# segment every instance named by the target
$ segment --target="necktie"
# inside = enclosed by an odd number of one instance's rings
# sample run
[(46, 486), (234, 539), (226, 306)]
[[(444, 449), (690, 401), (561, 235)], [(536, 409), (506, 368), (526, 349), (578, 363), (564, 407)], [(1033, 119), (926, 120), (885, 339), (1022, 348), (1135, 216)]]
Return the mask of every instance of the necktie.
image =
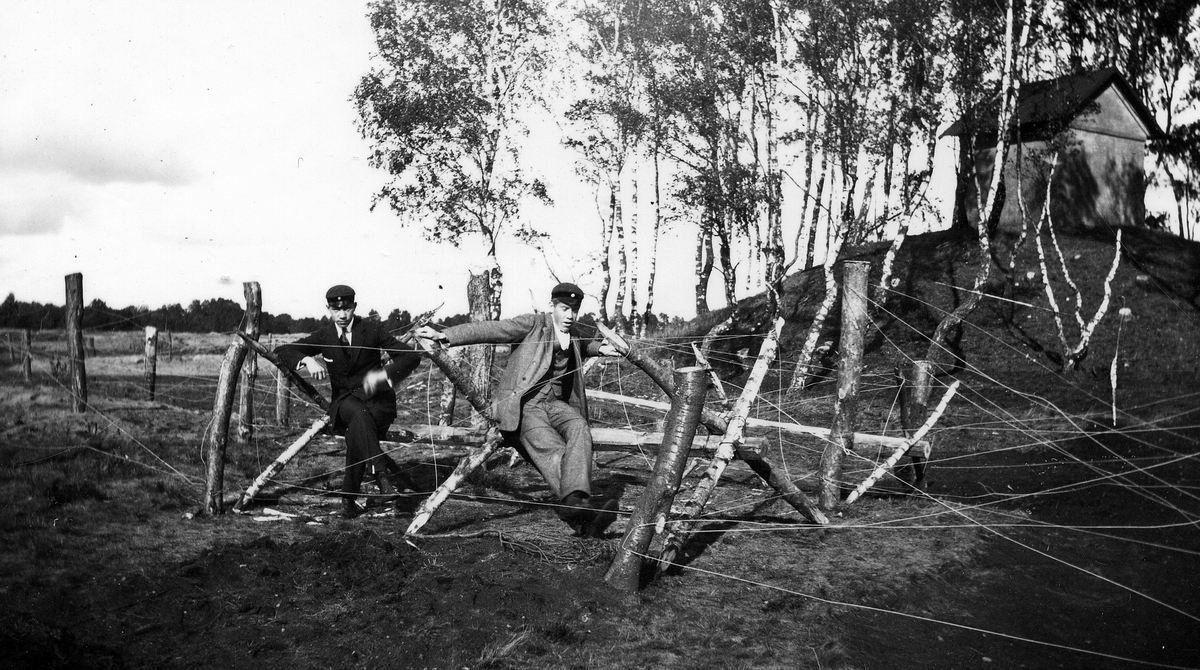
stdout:
[(349, 347), (350, 341), (349, 343), (348, 333), (344, 330), (340, 330), (339, 338), (342, 347), (345, 348)]

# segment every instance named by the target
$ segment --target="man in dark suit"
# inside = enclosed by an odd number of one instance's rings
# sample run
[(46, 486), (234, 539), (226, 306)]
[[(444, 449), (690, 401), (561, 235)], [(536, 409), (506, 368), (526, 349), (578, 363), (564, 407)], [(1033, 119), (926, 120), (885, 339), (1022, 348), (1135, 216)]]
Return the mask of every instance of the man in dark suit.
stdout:
[(592, 439), (588, 422), (583, 376), (579, 371), (583, 356), (617, 355), (611, 345), (592, 339), (582, 339), (572, 331), (584, 294), (575, 284), (561, 283), (552, 290), (549, 313), (527, 314), (504, 320), (471, 322), (447, 328), (440, 332), (426, 325), (415, 331), (417, 336), (451, 346), (489, 343), (513, 345), (494, 400), (500, 430), (517, 439), (520, 453), (537, 468), (560, 504), (558, 515), (579, 534), (599, 537), (615, 518), (617, 501), (591, 497)]
[[(349, 286), (338, 285), (329, 289), (326, 295), (327, 306), (332, 323), (295, 342), (277, 347), (275, 351), (283, 363), (298, 370), (306, 369), (314, 380), (329, 378), (332, 391), (329, 413), (333, 420), (333, 429), (345, 429), (346, 465), (342, 488), (344, 517), (351, 518), (362, 512), (355, 501), (367, 466), (371, 468), (383, 495), (394, 495), (395, 489), (388, 474), (400, 472), (395, 463), (380, 450), (379, 442), (396, 415), (396, 398), (392, 386), (412, 372), (420, 362), (419, 355), (382, 328), (381, 324), (355, 318), (355, 293)], [(391, 357), (386, 366), (381, 365), (383, 351)]]

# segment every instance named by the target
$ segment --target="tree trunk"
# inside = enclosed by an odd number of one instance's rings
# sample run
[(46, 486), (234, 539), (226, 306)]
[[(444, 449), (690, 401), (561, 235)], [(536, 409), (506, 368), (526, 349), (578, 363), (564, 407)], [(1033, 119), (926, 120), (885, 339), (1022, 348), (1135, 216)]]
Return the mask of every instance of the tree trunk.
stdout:
[(636, 178), (632, 180), (631, 199), (631, 205), (629, 225), (629, 268), (628, 272), (629, 282), (629, 332), (640, 335), (642, 316), (638, 310), (637, 290), (639, 261), (638, 256), (638, 204), (639, 186)]
[(838, 387), (834, 410), (835, 414), (830, 441), (826, 444), (821, 461), (821, 480), (820, 503), (824, 509), (833, 509), (840, 500), (843, 455), (852, 450), (857, 420), (857, 398), (862, 369), (863, 339), (867, 323), (867, 299), (869, 263), (854, 261), (843, 264), (842, 300), (842, 319)]
[(701, 225), (697, 241), (696, 264), (695, 308), (697, 316), (702, 316), (708, 314), (709, 310), (707, 299), (708, 284), (713, 267), (712, 230), (711, 213), (706, 209), (701, 215)]
[(599, 320), (604, 323), (611, 323), (607, 308), (607, 302), (612, 280), (611, 276), (610, 255), (617, 208), (616, 193), (610, 188), (609, 209), (609, 217), (602, 227), (602, 242), (600, 254), (601, 275), (602, 279), (600, 291), (598, 298), (599, 302)]
[[(813, 267), (815, 260), (815, 250), (823, 199), (823, 193), (825, 184), (827, 168), (827, 153), (822, 151), (818, 173), (816, 190), (813, 201), (813, 206), (810, 224), (810, 234), (807, 244), (804, 265), (806, 269)], [(833, 228), (834, 224), (832, 215), (829, 215), (829, 226)]]
[(627, 281), (627, 257), (626, 253), (623, 214), (624, 212), (620, 194), (620, 177), (619, 172), (612, 187), (615, 193), (614, 206), (614, 244), (617, 254), (616, 280), (617, 290), (614, 304), (613, 321), (615, 326), (619, 332), (628, 333), (628, 322), (625, 315), (625, 304)]
[[(655, 321), (653, 309), (657, 262), (657, 249), (662, 220), (660, 182), (659, 148), (656, 143), (653, 156), (654, 168), (654, 219), (651, 237), (651, 243), (649, 263), (649, 270), (647, 281), (645, 314), (642, 324), (646, 326)], [(644, 332), (638, 336), (645, 336)]]

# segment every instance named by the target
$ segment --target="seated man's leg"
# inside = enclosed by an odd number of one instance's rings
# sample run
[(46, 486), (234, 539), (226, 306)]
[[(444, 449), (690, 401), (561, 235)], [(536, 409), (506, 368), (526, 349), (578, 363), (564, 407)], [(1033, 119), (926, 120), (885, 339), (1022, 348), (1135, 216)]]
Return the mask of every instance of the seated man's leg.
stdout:
[(532, 402), (523, 407), (520, 430), (520, 442), (524, 450), (524, 454), (539, 472), (547, 483), (554, 497), (560, 499), (573, 491), (563, 489), (561, 479), (561, 464), (567, 445), (562, 435), (552, 426), (544, 403)]
[(521, 442), (528, 456), (546, 480), (561, 505), (557, 511), (559, 516), (581, 535), (596, 537), (603, 536), (605, 529), (616, 519), (617, 501), (590, 497), (592, 449), (590, 429), (585, 419), (569, 404), (557, 401), (527, 405), (522, 417)]
[[(382, 455), (379, 446), (380, 425), (385, 430), (391, 422), (391, 416), (382, 416), (388, 414), (353, 396), (349, 396), (340, 401), (338, 408), (338, 422), (346, 426), (345, 440), (346, 444), (346, 465), (342, 490), (346, 497), (348, 510), (354, 497), (361, 490), (361, 483), (368, 465), (375, 463)], [(384, 467), (381, 461), (378, 466)]]
[(593, 457), (593, 446), (590, 428), (586, 420), (574, 407), (563, 401), (554, 401), (547, 404), (546, 409), (550, 425), (562, 438), (564, 446), (559, 465), (559, 478), (561, 489), (565, 495), (577, 491), (587, 494), (591, 494), (591, 473)]

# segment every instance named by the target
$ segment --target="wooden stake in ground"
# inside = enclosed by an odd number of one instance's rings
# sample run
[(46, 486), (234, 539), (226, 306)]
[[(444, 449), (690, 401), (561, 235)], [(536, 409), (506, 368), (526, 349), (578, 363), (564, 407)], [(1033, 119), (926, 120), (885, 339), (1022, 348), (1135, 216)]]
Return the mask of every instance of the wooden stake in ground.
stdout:
[(306, 395), (322, 410), (328, 412), (330, 402), (324, 398), (310, 382), (294, 370), (285, 366), (276, 354), (245, 333), (239, 332), (238, 335), (246, 346), (267, 360), (286, 376), (288, 380)]
[(949, 402), (955, 394), (961, 381), (956, 380), (947, 390), (936, 409), (919, 429), (909, 438), (907, 447), (903, 446), (895, 450), (892, 455), (876, 468), (869, 477), (865, 480), (853, 491), (847, 497), (844, 504), (849, 505), (855, 501), (881, 478), (886, 474), (887, 470), (893, 467), (915, 442), (926, 434), (943, 414)]
[(85, 356), (82, 329), (83, 296), (82, 273), (76, 273), (65, 276), (66, 290), (65, 321), (72, 390), (72, 406), (76, 413), (86, 413), (88, 396), (86, 373), (84, 360)]
[(23, 373), (24, 381), (28, 383), (32, 381), (32, 339), (30, 329), (24, 329), (24, 344)]
[(309, 429), (296, 440), (269, 465), (244, 492), (232, 509), (236, 512), (240, 512), (246, 504), (253, 500), (262, 488), (274, 477), (318, 434), (332, 421), (330, 416), (326, 415), (315, 420)]
[(863, 358), (863, 338), (867, 322), (867, 294), (869, 262), (854, 261), (843, 264), (843, 290), (839, 372), (834, 422), (831, 428), (831, 439), (824, 449), (820, 469), (821, 488), (819, 502), (824, 509), (832, 509), (840, 500), (840, 484), (842, 477), (842, 462), (845, 454), (852, 450), (854, 430), (857, 422), (857, 398)]
[[(916, 360), (907, 368), (901, 370), (901, 424), (909, 442), (915, 442), (921, 438), (913, 438), (918, 428), (924, 421), (927, 415), (932, 376), (932, 362), (928, 360)], [(925, 475), (926, 465), (926, 455), (923, 451), (919, 456), (914, 449), (910, 449), (911, 462), (909, 467), (912, 471), (912, 486), (918, 490), (925, 491), (927, 487)]]
[(149, 325), (145, 327), (144, 336), (144, 383), (147, 388), (149, 400), (155, 400), (156, 380), (157, 346), (158, 336), (156, 327)]
[(230, 345), (222, 362), (212, 418), (205, 434), (203, 451), (206, 459), (206, 470), (205, 487), (201, 514), (214, 515), (222, 513), (223, 481), (225, 455), (234, 394), (240, 370), (248, 348), (245, 340), (257, 338), (258, 317), (261, 311), (261, 291), (258, 282), (246, 282), (243, 287), (247, 304), (238, 335)]
[(288, 377), (283, 370), (276, 369), (275, 377), (276, 379), (276, 392), (275, 415), (277, 425), (286, 427), (290, 424), (291, 390), (291, 385)]
[(258, 370), (257, 353), (251, 348), (247, 353), (242, 369), (242, 378), (239, 388), (239, 400), (238, 423), (236, 433), (237, 443), (242, 444), (249, 444), (254, 438), (254, 386), (256, 382)]
[(666, 438), (657, 458), (653, 474), (636, 505), (620, 548), (604, 578), (607, 583), (627, 591), (636, 591), (639, 585), (643, 558), (649, 549), (659, 519), (664, 519), (670, 512), (674, 497), (680, 485), (689, 450), (698, 425), (707, 389), (707, 372), (699, 366), (675, 370), (674, 380), (677, 391), (666, 420)]

